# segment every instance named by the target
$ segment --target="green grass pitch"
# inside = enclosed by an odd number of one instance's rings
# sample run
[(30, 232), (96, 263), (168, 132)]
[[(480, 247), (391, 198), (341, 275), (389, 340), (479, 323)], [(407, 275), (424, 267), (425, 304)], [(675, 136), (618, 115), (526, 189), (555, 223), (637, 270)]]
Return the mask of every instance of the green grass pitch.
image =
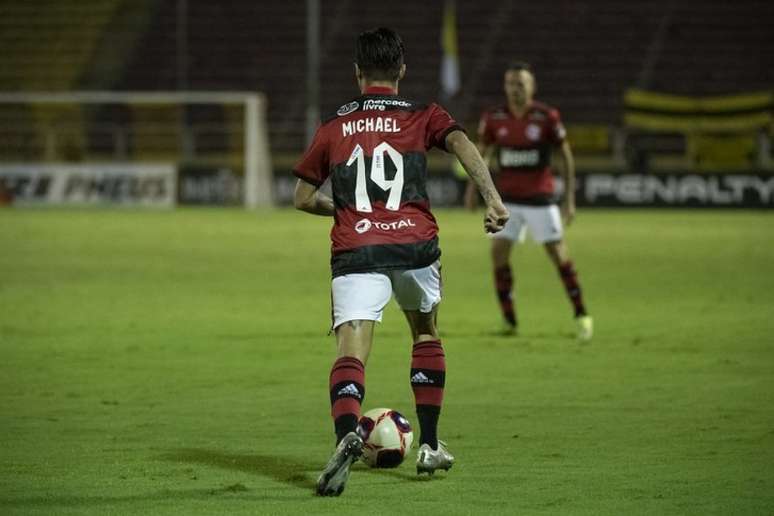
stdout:
[[(357, 464), (341, 498), (313, 497), (314, 480), (333, 448), (326, 378), (334, 355), (334, 339), (326, 335), (329, 323), (328, 220), (292, 211), (188, 210), (149, 212), (126, 210), (4, 210), (0, 211), (0, 513), (5, 514), (670, 514), (773, 514), (774, 505), (774, 218), (767, 212), (672, 211), (582, 211), (567, 237), (596, 326), (596, 337), (589, 346), (574, 342), (570, 305), (542, 249), (530, 243), (515, 256), (521, 335), (513, 339), (493, 336), (498, 320), (480, 214), (439, 210), (445, 293), (439, 319), (447, 355), (447, 389), (440, 430), (459, 460), (449, 473), (418, 481), (413, 466), (414, 454), (397, 470), (373, 471)], [(366, 408), (389, 405), (415, 420), (408, 376), (410, 344), (402, 315), (392, 304), (385, 314), (367, 370)]]

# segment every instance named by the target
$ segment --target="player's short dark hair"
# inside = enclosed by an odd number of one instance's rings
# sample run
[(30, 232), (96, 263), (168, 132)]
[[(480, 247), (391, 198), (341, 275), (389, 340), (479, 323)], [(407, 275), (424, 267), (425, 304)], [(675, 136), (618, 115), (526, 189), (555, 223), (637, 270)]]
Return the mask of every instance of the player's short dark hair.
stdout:
[(382, 27), (363, 32), (358, 36), (356, 44), (355, 61), (364, 76), (372, 80), (385, 80), (398, 81), (401, 67), (404, 62), (404, 47), (400, 36), (394, 31), (388, 28)]
[(505, 71), (525, 71), (533, 73), (532, 67), (528, 62), (522, 61), (511, 61), (507, 66)]

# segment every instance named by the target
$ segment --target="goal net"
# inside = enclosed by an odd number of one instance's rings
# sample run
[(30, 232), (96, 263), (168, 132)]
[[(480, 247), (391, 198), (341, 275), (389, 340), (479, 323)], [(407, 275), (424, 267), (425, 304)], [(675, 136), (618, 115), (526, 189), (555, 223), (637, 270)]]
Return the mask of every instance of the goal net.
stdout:
[[(163, 204), (242, 204), (246, 207), (270, 206), (273, 202), (272, 165), (266, 125), (266, 101), (262, 94), (238, 92), (121, 92), (82, 91), (62, 93), (0, 93), (0, 194), (16, 203), (107, 203), (154, 204), (153, 199), (143, 197), (146, 191), (157, 194), (165, 180)], [(156, 187), (148, 186), (151, 177), (157, 177)]]

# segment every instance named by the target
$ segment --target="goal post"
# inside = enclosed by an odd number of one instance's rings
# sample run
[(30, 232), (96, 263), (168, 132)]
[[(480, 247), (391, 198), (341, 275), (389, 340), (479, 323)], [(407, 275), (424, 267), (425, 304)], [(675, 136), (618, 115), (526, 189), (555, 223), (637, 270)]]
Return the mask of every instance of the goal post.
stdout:
[[(243, 111), (241, 130), (243, 134), (241, 163), (244, 173), (242, 185), (242, 201), (245, 207), (253, 208), (273, 205), (273, 174), (266, 119), (266, 100), (264, 94), (252, 92), (125, 92), (103, 91), (74, 91), (70, 92), (0, 92), (0, 109), (13, 105), (39, 108), (47, 106), (68, 106), (77, 107), (107, 105), (180, 107), (194, 105), (240, 106)], [(112, 134), (113, 141), (113, 155), (108, 161), (127, 161), (125, 148), (126, 133), (131, 133), (131, 127), (124, 127)], [(46, 134), (41, 137), (46, 148), (37, 163), (50, 163), (56, 152), (50, 150), (56, 143), (57, 129), (53, 123), (51, 128), (42, 129)], [(179, 164), (192, 156), (170, 152), (170, 158)], [(13, 124), (5, 124), (4, 132), (15, 131)], [(191, 128), (183, 127), (182, 131), (190, 136)], [(184, 141), (187, 135), (181, 133), (177, 137)], [(142, 161), (130, 156), (128, 161)], [(187, 145), (180, 145), (180, 149), (185, 149)], [(0, 164), (6, 159), (0, 158)], [(225, 128), (221, 131), (231, 131)]]

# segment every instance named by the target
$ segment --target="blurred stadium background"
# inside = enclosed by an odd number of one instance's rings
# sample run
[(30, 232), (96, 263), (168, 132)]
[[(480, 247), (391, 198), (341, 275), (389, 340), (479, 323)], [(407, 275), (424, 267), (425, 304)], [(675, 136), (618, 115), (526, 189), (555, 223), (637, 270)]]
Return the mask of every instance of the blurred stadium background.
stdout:
[[(109, 202), (156, 204), (287, 204), (293, 184), (290, 171), (318, 117), (355, 93), (351, 63), (354, 34), (380, 24), (394, 26), (406, 41), (409, 74), (402, 88), (405, 95), (421, 99), (439, 99), (473, 134), (481, 109), (502, 102), (502, 69), (512, 59), (531, 61), (536, 71), (540, 99), (561, 108), (578, 161), (580, 205), (773, 206), (771, 147), (774, 68), (774, 8), (769, 1), (716, 2), (659, 0), (625, 3), (611, 0), (532, 2), (493, 1), (423, 2), (290, 1), (282, 2), (179, 0), (38, 0), (23, 2), (0, 0), (0, 195), (4, 203)], [(450, 163), (438, 153), (431, 161), (431, 192), (436, 205), (457, 203), (461, 194)], [(440, 72), (444, 53), (458, 61), (458, 84), (442, 84)], [(54, 177), (69, 177), (64, 193), (56, 193)]]

